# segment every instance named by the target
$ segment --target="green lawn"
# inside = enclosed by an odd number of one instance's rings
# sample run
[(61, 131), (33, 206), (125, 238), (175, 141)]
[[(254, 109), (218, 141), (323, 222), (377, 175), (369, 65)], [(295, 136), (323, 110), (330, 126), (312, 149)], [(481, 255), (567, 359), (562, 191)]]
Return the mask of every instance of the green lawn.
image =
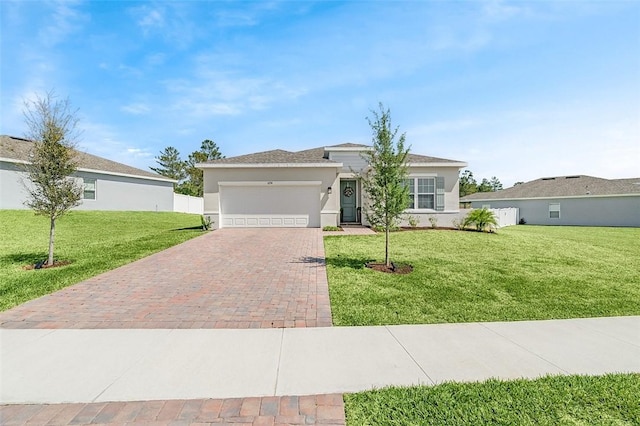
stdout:
[(491, 380), (481, 383), (447, 383), (431, 387), (390, 388), (345, 395), (347, 425), (553, 425), (640, 425), (640, 405), (637, 400), (640, 393), (640, 374), (613, 374), (603, 376), (585, 376), (547, 377), (535, 380), (524, 380), (506, 381)]
[(24, 302), (52, 292), (112, 269), (202, 234), (199, 229), (186, 229), (200, 226), (200, 216), (177, 213), (131, 212), (101, 212), (73, 211), (56, 221), (56, 242), (54, 254), (56, 259), (72, 261), (71, 265), (43, 270), (23, 270), (22, 266), (43, 260), (47, 258), (49, 224), (47, 219), (30, 211), (20, 211), (2, 210), (0, 216), (0, 312)]
[(384, 235), (368, 236), (328, 236), (324, 238), (333, 320), (335, 325), (370, 325), (515, 320), (631, 315), (640, 315), (640, 228), (605, 228), (514, 226), (500, 230), (498, 234), (440, 230), (397, 232), (391, 234), (391, 256), (394, 261), (412, 264), (416, 269), (409, 275), (392, 275), (370, 270), (362, 266), (366, 261), (384, 259)]

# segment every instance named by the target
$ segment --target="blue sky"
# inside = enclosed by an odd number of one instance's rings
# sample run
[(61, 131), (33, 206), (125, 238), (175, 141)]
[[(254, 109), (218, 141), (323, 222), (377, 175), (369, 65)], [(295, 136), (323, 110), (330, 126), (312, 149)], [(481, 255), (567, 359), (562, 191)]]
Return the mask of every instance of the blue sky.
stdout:
[(26, 132), (22, 115), (23, 101), (52, 89), (79, 109), (82, 150), (146, 169), (163, 148), (172, 145), (185, 157), (205, 139), (215, 140), (226, 157), (277, 148), (295, 150), (347, 142), (370, 143), (372, 133), (365, 119), (383, 101), (415, 153), (467, 161), (476, 178), (497, 176), (506, 186), (548, 175), (587, 174), (609, 178), (640, 176), (640, 1), (542, 1), (528, 2), (470, 1), (249, 2), (19, 1), (1, 1), (0, 133), (21, 136)]

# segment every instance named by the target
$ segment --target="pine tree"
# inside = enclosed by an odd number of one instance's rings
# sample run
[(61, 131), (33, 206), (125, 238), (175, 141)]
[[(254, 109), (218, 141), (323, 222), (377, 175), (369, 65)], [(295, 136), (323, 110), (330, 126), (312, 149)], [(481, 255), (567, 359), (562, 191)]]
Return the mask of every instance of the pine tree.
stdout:
[(476, 181), (474, 178), (473, 173), (469, 170), (464, 170), (460, 177), (459, 184), (459, 196), (463, 197), (470, 194), (476, 193), (478, 190), (478, 186)]
[(224, 158), (215, 142), (206, 138), (201, 144), (200, 150), (194, 152), (190, 154), (186, 162), (186, 169), (187, 179), (181, 187), (184, 194), (200, 197), (203, 197), (203, 171), (197, 168), (196, 164), (212, 160)]
[(185, 162), (181, 160), (179, 152), (176, 148), (170, 146), (161, 151), (159, 156), (156, 157), (156, 161), (160, 167), (150, 167), (151, 170), (161, 175), (177, 181), (179, 183), (186, 179)]

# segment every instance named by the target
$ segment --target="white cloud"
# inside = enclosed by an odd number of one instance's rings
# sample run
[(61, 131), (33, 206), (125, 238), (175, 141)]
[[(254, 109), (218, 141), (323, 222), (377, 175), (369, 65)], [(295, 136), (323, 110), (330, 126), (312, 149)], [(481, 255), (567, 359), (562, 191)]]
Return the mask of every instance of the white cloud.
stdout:
[(510, 19), (516, 16), (529, 13), (530, 9), (525, 3), (507, 2), (503, 0), (489, 0), (482, 3), (482, 11), (484, 19), (491, 21), (502, 21)]
[(152, 29), (157, 28), (161, 28), (165, 26), (164, 9), (158, 8), (152, 8), (148, 6), (142, 6), (136, 9), (139, 16), (137, 23), (142, 29), (145, 34), (149, 32)]
[(83, 25), (90, 20), (89, 15), (80, 12), (77, 8), (81, 3), (77, 1), (57, 1), (43, 4), (50, 4), (53, 10), (49, 24), (43, 27), (39, 31), (39, 36), (41, 43), (47, 46), (53, 46), (63, 41), (70, 36), (82, 29)]
[(121, 107), (121, 110), (130, 114), (137, 115), (145, 114), (150, 112), (152, 110), (151, 109), (147, 104), (143, 103), (130, 103), (132, 104), (125, 105)]

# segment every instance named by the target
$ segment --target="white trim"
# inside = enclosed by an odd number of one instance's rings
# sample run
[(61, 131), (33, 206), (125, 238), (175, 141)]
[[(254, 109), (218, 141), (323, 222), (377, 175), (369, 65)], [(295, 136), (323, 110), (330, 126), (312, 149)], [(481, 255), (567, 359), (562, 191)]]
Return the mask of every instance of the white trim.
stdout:
[(325, 147), (324, 150), (330, 152), (357, 152), (372, 151), (373, 149), (372, 147), (368, 146), (363, 146), (361, 147)]
[(469, 166), (464, 162), (449, 162), (445, 163), (437, 162), (407, 162), (407, 166), (412, 167), (456, 167), (461, 168)]
[(569, 199), (594, 198), (602, 198), (623, 197), (627, 197), (640, 196), (640, 193), (634, 193), (632, 194), (612, 194), (594, 195), (564, 196), (533, 197), (515, 198), (488, 198), (465, 200), (460, 199), (460, 202), (465, 203), (488, 201), (504, 202), (505, 201), (517, 201), (540, 200)]
[(0, 157), (0, 161), (12, 163), (25, 164), (29, 164), (29, 162), (27, 161), (15, 159)]
[(321, 214), (338, 214), (339, 212), (339, 210), (321, 210)]
[(196, 167), (201, 169), (224, 168), (343, 168), (343, 163), (197, 163)]
[(94, 173), (110, 175), (117, 176), (135, 178), (148, 180), (161, 181), (173, 183), (177, 183), (178, 181), (169, 178), (163, 177), (150, 177), (132, 174), (115, 172), (99, 170), (83, 168), (78, 168), (77, 171)]
[[(138, 175), (133, 174), (116, 172), (93, 169), (78, 167), (75, 171), (88, 172), (109, 175), (142, 179), (149, 180), (169, 182), (173, 183), (177, 183), (178, 181), (168, 178), (160, 176), (158, 177), (154, 177)], [(0, 157), (0, 161), (18, 164), (31, 164), (27, 161)]]
[(224, 182), (218, 182), (218, 186), (223, 186), (238, 187), (245, 186), (320, 186), (322, 183), (322, 181), (230, 181)]
[(433, 178), (438, 176), (437, 173), (409, 173), (407, 177), (408, 178)]

